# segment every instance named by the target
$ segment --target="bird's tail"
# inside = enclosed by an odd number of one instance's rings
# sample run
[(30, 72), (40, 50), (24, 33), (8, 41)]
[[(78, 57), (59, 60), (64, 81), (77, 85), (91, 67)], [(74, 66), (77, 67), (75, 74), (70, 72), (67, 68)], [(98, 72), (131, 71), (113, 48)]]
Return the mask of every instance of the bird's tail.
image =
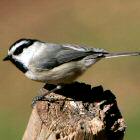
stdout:
[(105, 58), (111, 58), (116, 57), (129, 56), (136, 56), (140, 55), (140, 52), (117, 52), (113, 53), (110, 53), (104, 54)]

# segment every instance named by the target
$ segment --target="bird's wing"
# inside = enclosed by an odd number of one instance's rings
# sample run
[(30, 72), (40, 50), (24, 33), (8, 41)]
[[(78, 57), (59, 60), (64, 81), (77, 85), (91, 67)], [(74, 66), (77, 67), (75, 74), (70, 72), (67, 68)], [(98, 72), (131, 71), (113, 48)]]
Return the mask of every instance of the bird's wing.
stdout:
[[(89, 55), (94, 54), (98, 57), (98, 51), (101, 55), (101, 51), (98, 50), (94, 48), (88, 48), (84, 46), (74, 45), (59, 45), (55, 44), (51, 45), (49, 44), (45, 47), (47, 48), (42, 49), (43, 52), (40, 52), (40, 55), (34, 57), (34, 63), (31, 64), (35, 66), (34, 67), (41, 70), (48, 69), (48, 70), (58, 66), (65, 63), (76, 60), (81, 59)], [(103, 50), (102, 52), (104, 52)]]
[(72, 61), (84, 58), (85, 57), (88, 55), (90, 55), (94, 53), (91, 49), (82, 47), (83, 46), (71, 45), (63, 45), (62, 47), (63, 49), (58, 52), (55, 57), (58, 63), (61, 64)]

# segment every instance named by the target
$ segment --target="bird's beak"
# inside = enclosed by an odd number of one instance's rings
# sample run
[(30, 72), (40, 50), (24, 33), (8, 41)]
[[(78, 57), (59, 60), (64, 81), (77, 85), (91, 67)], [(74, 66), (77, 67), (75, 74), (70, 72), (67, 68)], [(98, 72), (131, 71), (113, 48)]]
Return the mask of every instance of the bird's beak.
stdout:
[(3, 60), (3, 61), (7, 61), (10, 60), (10, 56), (8, 54)]

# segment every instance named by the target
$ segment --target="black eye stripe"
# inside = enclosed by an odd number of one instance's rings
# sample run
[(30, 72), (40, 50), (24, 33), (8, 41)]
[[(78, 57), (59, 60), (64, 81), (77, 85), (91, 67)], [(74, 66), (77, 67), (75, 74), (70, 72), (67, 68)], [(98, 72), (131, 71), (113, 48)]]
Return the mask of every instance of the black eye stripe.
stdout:
[(24, 48), (27, 48), (35, 42), (32, 41), (30, 42), (28, 42), (23, 44), (17, 48), (13, 54), (16, 55), (18, 55), (22, 53)]
[(9, 51), (17, 44), (23, 41), (25, 41), (25, 43), (18, 47), (13, 54), (16, 55), (17, 55), (23, 52), (23, 49), (28, 47), (34, 43), (35, 42), (40, 40), (32, 39), (26, 39), (25, 38), (17, 40), (15, 43), (13, 43), (9, 49)]
[(9, 52), (12, 48), (12, 47), (19, 43), (23, 41), (27, 41), (26, 40), (28, 41), (28, 39), (20, 39), (18, 40), (11, 45), (9, 49)]

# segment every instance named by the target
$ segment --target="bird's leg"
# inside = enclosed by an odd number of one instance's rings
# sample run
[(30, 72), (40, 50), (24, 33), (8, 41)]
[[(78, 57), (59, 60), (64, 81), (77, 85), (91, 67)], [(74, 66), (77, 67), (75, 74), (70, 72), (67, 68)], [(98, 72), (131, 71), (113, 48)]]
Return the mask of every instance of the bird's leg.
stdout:
[[(55, 88), (49, 91), (45, 91), (45, 93), (41, 95), (37, 96), (35, 96), (32, 100), (32, 105), (31, 103), (32, 107), (36, 104), (37, 101), (42, 101), (46, 100), (45, 96), (60, 89), (63, 87), (61, 85), (57, 85)], [(49, 98), (48, 101), (50, 101)], [(42, 88), (42, 90), (43, 90), (43, 89)]]

